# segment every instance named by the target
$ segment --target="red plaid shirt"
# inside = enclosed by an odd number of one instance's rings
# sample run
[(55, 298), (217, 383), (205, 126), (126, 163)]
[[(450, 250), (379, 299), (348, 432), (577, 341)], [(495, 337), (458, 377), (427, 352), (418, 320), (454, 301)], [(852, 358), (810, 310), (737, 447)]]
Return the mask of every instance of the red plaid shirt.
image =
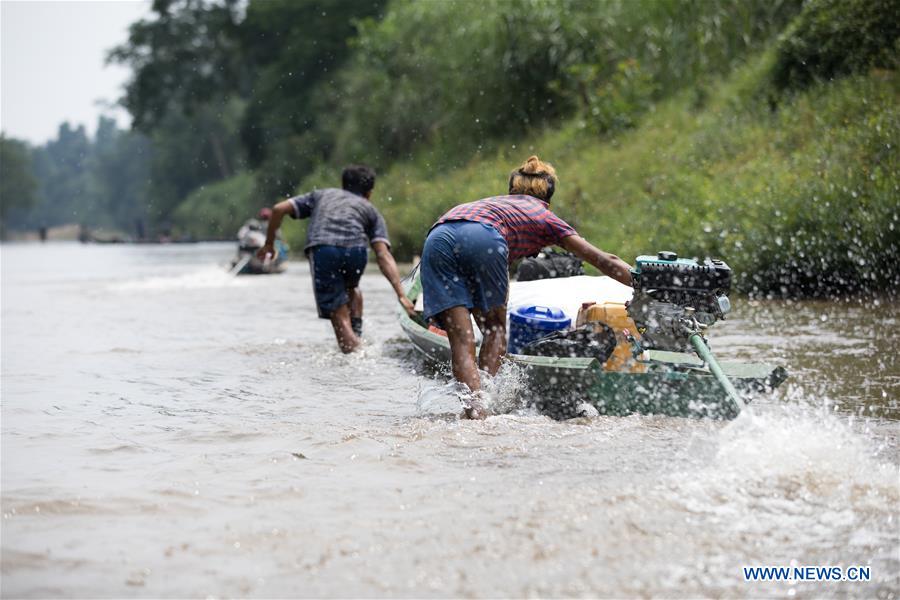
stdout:
[(451, 221), (472, 221), (486, 224), (495, 228), (507, 242), (510, 262), (523, 257), (535, 255), (545, 246), (558, 245), (562, 238), (578, 234), (575, 229), (551, 212), (548, 203), (528, 195), (514, 195), (492, 197), (456, 206), (441, 217), (434, 226)]

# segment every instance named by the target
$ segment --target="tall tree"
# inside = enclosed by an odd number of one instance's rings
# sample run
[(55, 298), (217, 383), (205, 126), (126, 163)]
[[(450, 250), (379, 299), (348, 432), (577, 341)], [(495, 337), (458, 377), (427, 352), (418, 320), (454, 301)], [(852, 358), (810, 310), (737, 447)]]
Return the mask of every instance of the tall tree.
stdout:
[(92, 220), (92, 208), (89, 196), (90, 178), (87, 167), (91, 150), (91, 144), (83, 124), (75, 127), (65, 122), (58, 127), (57, 137), (35, 151), (35, 174), (40, 182), (41, 201), (32, 214), (38, 222), (49, 226), (68, 223), (85, 223)]
[(37, 182), (31, 172), (31, 163), (27, 145), (23, 142), (0, 135), (0, 234), (5, 234), (8, 216), (12, 210), (22, 211), (34, 204), (37, 200)]
[(224, 0), (218, 4), (199, 0), (154, 0), (152, 7), (155, 17), (140, 20), (129, 26), (129, 41), (109, 51), (108, 61), (128, 65), (134, 72), (121, 102), (132, 116), (134, 128), (149, 132), (161, 124), (164, 118), (173, 111), (191, 116), (196, 110), (240, 89), (244, 64), (237, 47), (238, 0)]
[(250, 165), (258, 168), (258, 184), (269, 196), (290, 193), (314, 165), (326, 158), (331, 147), (331, 139), (320, 131), (322, 115), (328, 112), (335, 93), (336, 80), (337, 70), (350, 55), (359, 20), (380, 16), (385, 0), (251, 0), (246, 16), (239, 29), (241, 47), (256, 73), (242, 127), (242, 136)]
[[(237, 31), (240, 11), (240, 0), (224, 0), (214, 3), (201, 0), (154, 0), (152, 7), (155, 17), (141, 20), (131, 25), (127, 42), (109, 52), (108, 61), (129, 65), (134, 73), (121, 102), (133, 117), (133, 127), (149, 135), (171, 124), (173, 119), (181, 122), (206, 119), (210, 110), (217, 112), (226, 111), (232, 98), (242, 94), (247, 71), (246, 62), (239, 52)], [(241, 159), (240, 148), (227, 139), (222, 127), (192, 127), (195, 133), (203, 133), (213, 155), (213, 165), (218, 169), (218, 178), (226, 178), (235, 172)], [(203, 182), (197, 181), (195, 187)]]
[[(29, 149), (28, 169), (37, 187), (30, 205), (13, 209), (4, 220), (9, 229), (33, 229), (37, 227), (76, 223), (91, 227), (111, 227), (130, 232), (135, 225), (135, 220), (144, 216), (147, 204), (151, 153), (149, 141), (141, 132), (120, 130), (112, 119), (100, 116), (94, 140), (87, 136), (84, 126), (74, 127), (67, 123), (61, 124), (56, 138), (41, 146)], [(7, 181), (5, 165), (3, 184), (11, 183), (14, 179)], [(10, 192), (10, 198), (17, 197)]]
[(221, 152), (232, 158), (233, 168), (237, 171), (244, 167), (239, 135), (239, 120), (244, 108), (241, 100), (233, 100), (222, 107), (201, 107), (190, 117), (182, 113), (172, 112), (150, 133), (153, 148), (150, 178), (150, 199), (148, 205), (148, 215), (151, 221), (162, 222), (168, 220), (175, 209), (189, 194), (203, 186), (224, 179), (217, 160)]
[(100, 117), (89, 163), (92, 189), (96, 199), (96, 209), (103, 213), (97, 215), (96, 221), (105, 222), (125, 231), (130, 231), (136, 227), (139, 237), (146, 217), (152, 153), (149, 139), (139, 132), (119, 130), (113, 119)]

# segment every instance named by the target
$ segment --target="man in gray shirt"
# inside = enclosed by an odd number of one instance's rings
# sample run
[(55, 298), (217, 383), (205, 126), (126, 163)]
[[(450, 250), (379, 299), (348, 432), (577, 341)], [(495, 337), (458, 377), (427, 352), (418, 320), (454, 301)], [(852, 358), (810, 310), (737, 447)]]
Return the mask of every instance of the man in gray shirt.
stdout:
[(274, 255), (274, 243), (277, 231), (285, 215), (289, 215), (296, 219), (310, 218), (305, 252), (309, 260), (319, 318), (330, 319), (341, 352), (350, 353), (359, 347), (362, 324), (363, 297), (357, 285), (367, 263), (367, 246), (372, 245), (380, 270), (392, 285), (399, 301), (410, 314), (414, 313), (413, 305), (403, 292), (397, 267), (391, 252), (384, 219), (369, 200), (375, 181), (375, 173), (371, 168), (361, 165), (350, 165), (342, 171), (342, 189), (330, 188), (316, 190), (275, 204), (269, 223), (266, 242), (256, 255), (264, 261), (267, 255)]

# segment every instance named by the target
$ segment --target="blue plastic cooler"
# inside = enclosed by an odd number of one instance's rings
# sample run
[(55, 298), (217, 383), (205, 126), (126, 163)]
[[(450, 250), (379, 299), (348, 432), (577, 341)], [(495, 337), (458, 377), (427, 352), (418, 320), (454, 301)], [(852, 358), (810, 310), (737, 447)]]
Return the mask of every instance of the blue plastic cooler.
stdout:
[(553, 307), (531, 305), (518, 307), (510, 313), (508, 353), (520, 353), (523, 348), (531, 342), (558, 331), (567, 329), (571, 323), (571, 319), (561, 309)]

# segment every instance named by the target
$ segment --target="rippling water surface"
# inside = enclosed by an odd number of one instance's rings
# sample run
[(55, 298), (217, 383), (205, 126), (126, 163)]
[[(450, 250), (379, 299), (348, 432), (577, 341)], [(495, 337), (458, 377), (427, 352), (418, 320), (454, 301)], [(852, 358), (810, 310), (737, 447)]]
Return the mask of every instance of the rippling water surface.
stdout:
[[(792, 377), (774, 396), (758, 400), (741, 418), (729, 423), (657, 417), (597, 418), (555, 422), (521, 407), (482, 422), (462, 422), (445, 376), (427, 367), (406, 342), (394, 319), (393, 295), (373, 264), (364, 278), (366, 348), (356, 356), (338, 354), (328, 322), (316, 319), (307, 265), (298, 261), (282, 276), (231, 279), (222, 266), (232, 254), (231, 245), (111, 246), (3, 245), (2, 252), (2, 596), (8, 597), (322, 596), (326, 597), (559, 596), (842, 596), (896, 598), (900, 592), (900, 440), (900, 364), (895, 355), (900, 329), (900, 306), (891, 301), (840, 303), (735, 300), (735, 315), (714, 330), (713, 345), (720, 358), (764, 359), (786, 365)], [(742, 565), (871, 565), (871, 583), (745, 583)], [(517, 378), (508, 372), (492, 383), (496, 394), (515, 406)]]

